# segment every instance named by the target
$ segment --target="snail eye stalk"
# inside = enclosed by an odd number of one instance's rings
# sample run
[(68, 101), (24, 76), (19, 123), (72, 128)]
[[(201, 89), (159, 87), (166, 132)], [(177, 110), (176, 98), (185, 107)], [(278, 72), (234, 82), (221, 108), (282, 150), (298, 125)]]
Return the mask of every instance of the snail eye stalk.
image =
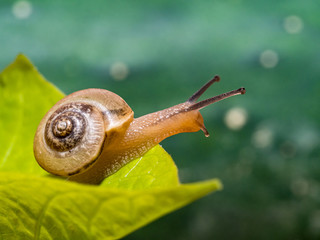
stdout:
[(220, 81), (220, 76), (216, 76), (208, 82), (190, 97), (188, 100), (189, 103), (192, 103), (188, 108), (189, 111), (194, 110), (199, 110), (209, 105), (227, 98), (238, 95), (243, 94), (247, 93), (246, 92), (245, 88), (241, 88), (224, 93), (198, 102), (195, 101), (214, 83)]

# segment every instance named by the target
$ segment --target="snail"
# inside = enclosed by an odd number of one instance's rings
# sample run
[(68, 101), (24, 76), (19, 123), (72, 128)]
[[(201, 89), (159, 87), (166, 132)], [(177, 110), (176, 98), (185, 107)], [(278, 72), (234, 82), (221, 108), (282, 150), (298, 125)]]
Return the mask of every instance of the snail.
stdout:
[(115, 93), (102, 89), (88, 89), (75, 92), (58, 101), (46, 114), (41, 121), (37, 129), (34, 140), (34, 156), (41, 167), (49, 173), (67, 178), (73, 181), (91, 184), (98, 184), (106, 177), (114, 173), (131, 160), (138, 158), (167, 137), (184, 132), (194, 132), (202, 130), (206, 136), (210, 136), (204, 125), (203, 118), (199, 110), (213, 103), (232, 96), (245, 93), (245, 89), (241, 88), (204, 100), (197, 102), (198, 98), (215, 82), (220, 80), (219, 75), (215, 77), (207, 83), (195, 93), (185, 102), (163, 110), (145, 115), (134, 119), (134, 113), (125, 101)]

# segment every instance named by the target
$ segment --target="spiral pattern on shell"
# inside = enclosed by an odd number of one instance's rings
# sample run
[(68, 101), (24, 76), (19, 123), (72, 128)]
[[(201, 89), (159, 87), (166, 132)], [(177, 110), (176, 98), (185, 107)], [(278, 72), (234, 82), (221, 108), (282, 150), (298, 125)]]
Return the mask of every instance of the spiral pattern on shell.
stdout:
[(126, 130), (133, 119), (133, 112), (124, 100), (116, 94), (104, 89), (86, 89), (72, 93), (59, 101), (45, 114), (38, 127), (35, 135), (33, 148), (35, 158), (41, 167), (48, 172), (56, 175), (68, 177), (87, 172), (100, 158), (101, 154), (116, 134), (114, 133), (122, 133)]
[(53, 149), (60, 152), (67, 151), (73, 148), (79, 144), (83, 138), (85, 133), (87, 129), (87, 121), (83, 113), (85, 111), (87, 112), (92, 111), (92, 107), (90, 105), (80, 104), (68, 104), (62, 108), (58, 109), (49, 119), (46, 124), (45, 131), (45, 139), (48, 145)]
[(37, 144), (35, 146), (35, 156), (40, 165), (48, 171), (54, 174), (64, 176), (70, 176), (82, 172), (93, 164), (101, 153), (106, 135), (105, 132), (105, 120), (101, 111), (96, 105), (86, 102), (72, 102), (59, 105), (50, 112), (43, 120), (45, 124), (41, 124), (36, 134)]

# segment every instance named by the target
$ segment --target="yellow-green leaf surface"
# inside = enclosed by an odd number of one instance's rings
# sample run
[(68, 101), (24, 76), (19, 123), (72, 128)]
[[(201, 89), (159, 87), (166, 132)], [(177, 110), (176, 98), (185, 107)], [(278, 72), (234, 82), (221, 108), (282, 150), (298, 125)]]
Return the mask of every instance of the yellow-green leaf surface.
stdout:
[(131, 162), (119, 170), (119, 171), (105, 179), (101, 186), (129, 189), (144, 189), (158, 187), (166, 187), (175, 186), (179, 185), (179, 181), (176, 167), (172, 159), (166, 151), (158, 145), (145, 154), (144, 156)]
[(48, 110), (53, 105), (64, 96), (59, 90), (49, 83), (38, 73), (36, 69), (25, 56), (19, 55), (16, 60), (3, 71), (0, 75), (0, 171), (26, 171), (30, 173), (35, 173), (40, 174), (44, 172), (33, 159), (33, 138), (38, 124), (41, 119)]
[(0, 235), (0, 239), (118, 239), (163, 215), (181, 207), (209, 193), (221, 188), (220, 181), (214, 180), (190, 184), (180, 184), (176, 167), (170, 156), (158, 145), (143, 156), (129, 163), (113, 175), (109, 177), (99, 186), (89, 186), (51, 177), (38, 166), (33, 156), (33, 138), (37, 125), (43, 116), (55, 102), (62, 98), (63, 94), (39, 74), (35, 68), (25, 56), (19, 55), (15, 61), (0, 74)]

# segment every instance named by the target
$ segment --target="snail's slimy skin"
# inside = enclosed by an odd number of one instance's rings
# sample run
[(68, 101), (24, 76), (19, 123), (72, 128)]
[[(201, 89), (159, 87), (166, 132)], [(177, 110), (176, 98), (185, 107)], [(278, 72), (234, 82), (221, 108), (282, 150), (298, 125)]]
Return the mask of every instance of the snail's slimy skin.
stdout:
[(195, 132), (205, 128), (203, 124), (203, 119), (199, 111), (197, 110), (179, 112), (186, 107), (184, 103), (165, 110), (149, 114), (133, 120), (124, 132), (112, 132), (106, 138), (103, 150), (101, 154), (92, 167), (76, 175), (68, 177), (71, 180), (87, 183), (94, 183), (96, 184), (102, 181), (105, 177), (111, 175), (132, 160), (137, 158), (143, 155), (153, 147), (169, 136), (184, 132)]
[(40, 122), (34, 140), (34, 155), (40, 166), (50, 173), (65, 177), (71, 180), (84, 183), (98, 184), (107, 176), (115, 172), (132, 160), (141, 156), (164, 139), (173, 135), (184, 132), (195, 132), (201, 130), (208, 136), (208, 132), (205, 127), (199, 109), (228, 97), (244, 93), (246, 89), (242, 88), (198, 102), (197, 100), (210, 85), (219, 80), (219, 77), (215, 77), (205, 85), (184, 103), (134, 119), (132, 110), (122, 98), (114, 93), (101, 89), (87, 89), (70, 94), (53, 106)]

